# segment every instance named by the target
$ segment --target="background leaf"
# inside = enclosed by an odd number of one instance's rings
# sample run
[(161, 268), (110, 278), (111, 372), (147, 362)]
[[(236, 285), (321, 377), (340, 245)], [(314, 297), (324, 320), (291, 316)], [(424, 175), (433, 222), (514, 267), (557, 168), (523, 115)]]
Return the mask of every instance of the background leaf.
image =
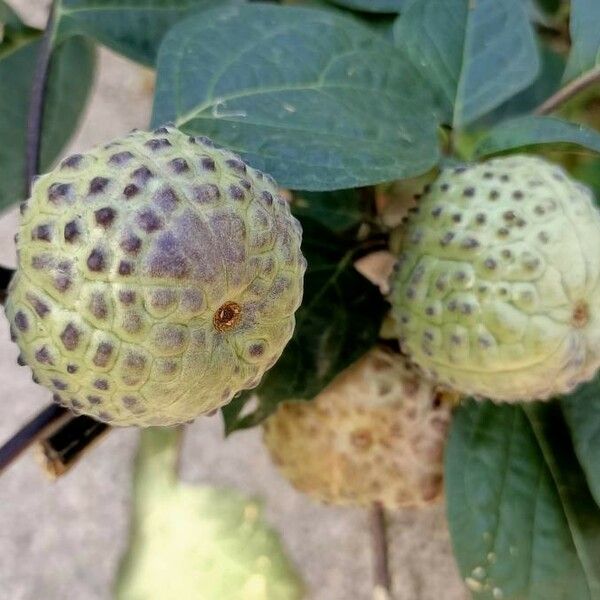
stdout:
[[(10, 52), (0, 54), (0, 148), (0, 210), (25, 198), (24, 180), (26, 124), (32, 78), (40, 42), (37, 38), (28, 38)], [(61, 44), (54, 52), (49, 71), (42, 137), (41, 160), (42, 173), (48, 169), (64, 147), (77, 127), (78, 120), (85, 106), (93, 78), (95, 59), (93, 43), (81, 37), (74, 37)]]
[(300, 600), (302, 592), (299, 580), (283, 551), (278, 536), (262, 521), (259, 504), (234, 491), (188, 485), (179, 481), (176, 472), (180, 434), (176, 428), (150, 428), (141, 432), (141, 440), (135, 467), (132, 525), (129, 546), (122, 562), (115, 588), (116, 600), (184, 600), (188, 598), (207, 600), (265, 600), (269, 598), (281, 600)]
[(59, 37), (65, 37), (75, 34), (83, 34), (93, 38), (117, 52), (145, 65), (154, 66), (159, 46), (165, 34), (175, 23), (188, 16), (209, 8), (239, 2), (243, 0), (129, 0), (122, 2), (111, 0), (62, 0), (58, 7)]
[(577, 461), (558, 404), (531, 405), (525, 411), (522, 407), (469, 401), (456, 412), (446, 454), (446, 487), (448, 516), (455, 553), (462, 574), (476, 599), (489, 600), (596, 600), (600, 597), (598, 556), (600, 535), (600, 514), (586, 485), (585, 478)]
[(311, 218), (335, 232), (343, 232), (357, 225), (363, 220), (368, 209), (367, 204), (359, 189), (350, 189), (331, 192), (307, 192), (299, 191), (294, 193), (292, 204), (292, 212), (300, 219)]
[(529, 146), (552, 143), (567, 143), (583, 147), (596, 152), (600, 152), (600, 133), (579, 124), (573, 123), (552, 117), (538, 116), (526, 116), (506, 121), (498, 125), (491, 130), (478, 142), (474, 153), (476, 157), (480, 157), (518, 148)]
[(252, 165), (273, 175), (282, 186), (313, 191), (354, 187), (414, 175), (427, 170), (438, 161), (436, 127), (428, 94), (419, 75), (404, 57), (379, 35), (352, 19), (334, 12), (306, 8), (248, 5), (203, 13), (201, 17), (191, 18), (173, 28), (162, 45), (158, 61), (158, 78), (153, 117), (154, 124), (172, 121), (189, 133), (207, 135), (238, 152)]
[(471, 128), (476, 129), (480, 127), (493, 125), (501, 121), (530, 113), (560, 88), (565, 66), (565, 60), (561, 55), (547, 48), (543, 48), (541, 52), (541, 70), (533, 83), (473, 124)]
[(522, 0), (476, 0), (412, 0), (397, 20), (394, 33), (397, 45), (408, 53), (417, 67), (426, 75), (436, 93), (442, 120), (455, 127), (464, 127), (528, 86), (537, 77), (539, 60), (533, 31), (527, 17), (526, 6)]
[(572, 0), (571, 7), (570, 27), (572, 46), (565, 74), (565, 80), (568, 81), (599, 64), (600, 64), (600, 3), (596, 0)]
[(561, 5), (561, 0), (533, 0), (541, 9), (548, 13), (552, 14), (556, 13), (559, 9)]
[(570, 429), (574, 445), (580, 462), (586, 474), (592, 493), (600, 505), (600, 463), (598, 459), (600, 455), (600, 374), (592, 381), (581, 385), (574, 393), (561, 401), (561, 406)]
[[(344, 241), (316, 222), (304, 218), (302, 222), (304, 228), (302, 249), (309, 265), (305, 276), (303, 302), (296, 314), (296, 327), (292, 338), (276, 365), (265, 374), (258, 388), (244, 393), (223, 409), (227, 432), (256, 425), (273, 412), (279, 402), (294, 399), (312, 399), (342, 370), (354, 362), (375, 344), (386, 307), (378, 289), (354, 270), (352, 256), (355, 244)], [(258, 409), (249, 415), (240, 416), (244, 406), (255, 393), (259, 397)]]
[[(2, 0), (0, 0), (0, 31), (2, 25), (18, 26), (22, 25), (21, 21), (17, 15), (7, 3)], [(0, 32), (0, 41), (2, 41), (2, 35)]]
[(329, 0), (334, 4), (355, 10), (370, 12), (395, 13), (400, 12), (407, 0)]

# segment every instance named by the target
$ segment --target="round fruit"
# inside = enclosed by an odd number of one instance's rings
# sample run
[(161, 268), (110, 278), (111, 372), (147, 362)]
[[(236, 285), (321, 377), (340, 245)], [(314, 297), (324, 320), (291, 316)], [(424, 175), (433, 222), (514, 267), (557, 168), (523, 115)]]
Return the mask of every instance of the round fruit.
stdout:
[(31, 366), (36, 381), (54, 391), (56, 400), (76, 411), (116, 425), (165, 425), (185, 422), (229, 402), (238, 391), (256, 386), (264, 372), (275, 363), (294, 330), (294, 312), (300, 304), (305, 261), (300, 251), (301, 230), (271, 178), (247, 166), (239, 157), (201, 137), (189, 137), (169, 126), (150, 132), (136, 131), (101, 148), (68, 157), (54, 171), (37, 179), (30, 199), (22, 208), (23, 217), (17, 241), (19, 268), (11, 284), (6, 309), (13, 335), (21, 349), (20, 361)]
[(322, 502), (339, 505), (366, 506), (378, 501), (390, 509), (428, 504), (440, 499), (442, 492), (443, 453), (450, 416), (450, 402), (407, 366), (403, 357), (381, 348), (375, 348), (341, 374), (311, 402), (284, 402), (264, 424), (264, 441), (280, 471), (297, 489)]
[(561, 168), (534, 156), (519, 155), (491, 160), (480, 164), (444, 170), (426, 192), (404, 227), (396, 273), (393, 277), (391, 299), (402, 349), (429, 376), (463, 393), (504, 401), (543, 399), (573, 390), (577, 384), (592, 377), (600, 363), (600, 216), (589, 190), (567, 176)]

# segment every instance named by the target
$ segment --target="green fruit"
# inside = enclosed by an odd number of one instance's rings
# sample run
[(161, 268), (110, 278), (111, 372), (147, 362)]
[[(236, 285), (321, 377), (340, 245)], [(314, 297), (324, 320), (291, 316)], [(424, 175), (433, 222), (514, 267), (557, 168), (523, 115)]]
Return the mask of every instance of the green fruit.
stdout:
[(534, 156), (518, 155), (491, 160), (480, 164), (444, 170), (423, 196), (416, 211), (409, 218), (402, 237), (397, 271), (393, 277), (391, 299), (402, 348), (427, 375), (464, 393), (502, 401), (543, 399), (573, 390), (579, 383), (592, 377), (600, 364), (600, 216), (589, 189), (568, 177), (561, 168)]
[(150, 132), (134, 132), (101, 148), (66, 158), (54, 171), (37, 179), (30, 199), (25, 205), (17, 243), (19, 268), (11, 284), (6, 310), (14, 337), (21, 349), (20, 360), (32, 368), (35, 380), (54, 391), (56, 400), (76, 411), (116, 425), (164, 425), (185, 422), (228, 403), (238, 391), (257, 386), (262, 376), (277, 360), (294, 330), (294, 312), (300, 304), (305, 261), (300, 251), (301, 230), (271, 178), (245, 165), (239, 157), (201, 137), (189, 137), (169, 126)]
[(281, 473), (299, 490), (322, 502), (338, 505), (367, 506), (377, 501), (390, 509), (429, 504), (439, 500), (442, 494), (443, 453), (450, 416), (450, 402), (442, 401), (443, 395), (435, 390), (431, 382), (424, 380), (408, 367), (403, 357), (381, 348), (375, 348), (341, 374), (311, 402), (284, 402), (264, 424), (264, 441)]

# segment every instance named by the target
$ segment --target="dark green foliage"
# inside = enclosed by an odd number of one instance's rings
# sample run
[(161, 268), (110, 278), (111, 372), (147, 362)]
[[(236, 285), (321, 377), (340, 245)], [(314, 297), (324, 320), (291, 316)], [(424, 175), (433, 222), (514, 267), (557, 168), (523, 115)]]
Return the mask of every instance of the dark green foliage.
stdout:
[(461, 572), (475, 598), (486, 600), (595, 600), (600, 595), (600, 512), (589, 491), (584, 474), (578, 464), (559, 404), (535, 404), (524, 407), (469, 401), (456, 412), (446, 456), (446, 487), (448, 514), (455, 553)]
[[(25, 199), (26, 190), (25, 177), (25, 152), (26, 124), (32, 77), (40, 44), (39, 35), (31, 29), (23, 29), (0, 45), (0, 140), (4, 140), (0, 145), (0, 209)], [(52, 60), (48, 78), (41, 155), (42, 171), (49, 169), (53, 162), (57, 158), (74, 131), (85, 105), (93, 78), (95, 58), (93, 44), (81, 37), (73, 37), (58, 46)]]
[(345, 188), (416, 175), (428, 170), (439, 159), (432, 106), (422, 78), (401, 52), (359, 22), (334, 12), (305, 8), (250, 5), (216, 10), (189, 19), (174, 28), (165, 39), (158, 58), (158, 78), (154, 109), (153, 125), (171, 121), (187, 132), (207, 135), (238, 152), (252, 165), (272, 174), (281, 185), (295, 189), (324, 190)]
[(130, 0), (124, 2), (116, 2), (112, 0), (63, 0), (59, 3), (58, 18), (60, 23), (59, 36), (69, 36), (75, 34), (84, 34), (138, 62), (148, 65), (154, 65), (158, 49), (164, 35), (173, 25), (183, 18), (210, 8), (235, 3), (236, 0)]

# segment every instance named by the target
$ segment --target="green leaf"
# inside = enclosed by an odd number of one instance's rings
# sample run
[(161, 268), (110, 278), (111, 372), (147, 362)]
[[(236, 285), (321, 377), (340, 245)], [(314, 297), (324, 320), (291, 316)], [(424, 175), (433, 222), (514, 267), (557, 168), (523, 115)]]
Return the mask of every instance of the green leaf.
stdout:
[[(359, 274), (353, 267), (353, 252), (355, 244), (345, 242), (314, 221), (305, 218), (302, 223), (304, 228), (302, 249), (308, 263), (304, 284), (304, 300), (296, 315), (296, 327), (292, 338), (276, 365), (266, 373), (257, 389), (244, 393), (223, 409), (227, 432), (257, 425), (274, 411), (278, 403), (288, 400), (312, 399), (340, 372), (361, 357), (376, 341), (386, 307), (379, 290)], [(258, 407), (249, 415), (241, 416), (244, 407), (255, 393), (258, 398)]]
[(397, 50), (382, 37), (352, 18), (325, 10), (264, 5), (247, 5), (203, 13), (174, 27), (166, 37), (159, 54), (158, 77), (153, 119), (154, 124), (172, 121), (189, 133), (207, 135), (238, 152), (253, 166), (273, 175), (281, 185), (294, 189), (320, 191), (353, 187), (419, 174), (429, 169), (438, 159), (436, 127), (428, 94), (419, 74)]
[(475, 598), (483, 600), (597, 600), (600, 596), (600, 513), (587, 487), (584, 475), (578, 463), (558, 403), (532, 404), (525, 407), (468, 401), (456, 413), (446, 453), (446, 485), (447, 509), (453, 545), (460, 570)]
[(2, 32), (1, 34), (2, 25), (7, 26), (19, 27), (22, 26), (22, 23), (18, 16), (7, 3), (2, 0), (0, 0), (0, 43), (2, 40)]
[(572, 0), (571, 7), (570, 29), (572, 44), (564, 79), (569, 81), (600, 63), (600, 2), (596, 0)]
[(586, 156), (587, 160), (577, 160), (574, 166), (569, 165), (569, 170), (573, 177), (581, 181), (586, 185), (591, 188), (595, 196), (597, 206), (600, 206), (600, 157), (596, 156), (593, 158)]
[(556, 13), (559, 9), (561, 5), (561, 0), (535, 0), (536, 3), (541, 9), (550, 14)]
[[(40, 40), (27, 38), (10, 52), (2, 54), (0, 46), (0, 150), (0, 210), (25, 198), (26, 186), (24, 181), (25, 163), (26, 125), (30, 91)], [(57, 47), (52, 58), (48, 78), (41, 152), (41, 172), (48, 169), (64, 147), (76, 128), (80, 116), (85, 106), (93, 78), (95, 59), (93, 43), (76, 36)]]
[(301, 600), (303, 587), (285, 555), (278, 537), (261, 519), (259, 504), (234, 491), (188, 485), (179, 481), (176, 472), (180, 433), (177, 429), (150, 428), (142, 431), (134, 475), (132, 524), (129, 545), (120, 567), (115, 587), (115, 600), (182, 600), (194, 598), (205, 600)]
[(359, 190), (354, 189), (329, 192), (305, 192), (301, 191), (295, 192), (292, 204), (292, 212), (300, 219), (311, 218), (335, 232), (344, 232), (357, 225), (365, 218), (365, 212), (368, 208)]
[(543, 48), (541, 54), (542, 62), (540, 72), (534, 82), (522, 91), (505, 102), (473, 124), (474, 128), (484, 125), (490, 126), (501, 121), (530, 113), (561, 87), (561, 82), (565, 67), (565, 60), (561, 55), (547, 48)]
[(434, 0), (412, 0), (397, 20), (395, 27), (396, 44), (408, 53), (417, 67), (426, 74), (437, 96), (441, 119), (456, 128), (463, 127), (490, 111), (529, 85), (536, 78), (539, 68), (539, 59), (533, 31), (528, 19), (525, 4), (520, 0)]
[(188, 16), (216, 6), (238, 2), (243, 0), (127, 0), (127, 2), (118, 2), (114, 0), (64, 0), (59, 4), (57, 17), (59, 22), (58, 36), (62, 38), (75, 34), (83, 34), (91, 37), (117, 52), (145, 65), (154, 66), (159, 46), (166, 32), (177, 22)]
[(600, 506), (600, 463), (597, 459), (600, 455), (600, 374), (595, 379), (582, 385), (572, 394), (561, 401), (562, 408), (567, 422), (569, 426), (579, 460), (585, 472), (592, 492)]
[(573, 144), (600, 153), (600, 133), (581, 125), (552, 117), (540, 116), (526, 116), (506, 121), (498, 125), (487, 133), (479, 142), (475, 148), (474, 155), (479, 157), (524, 147), (552, 143), (560, 143)]
[(386, 13), (397, 13), (401, 11), (406, 0), (329, 0), (334, 4), (358, 11)]

